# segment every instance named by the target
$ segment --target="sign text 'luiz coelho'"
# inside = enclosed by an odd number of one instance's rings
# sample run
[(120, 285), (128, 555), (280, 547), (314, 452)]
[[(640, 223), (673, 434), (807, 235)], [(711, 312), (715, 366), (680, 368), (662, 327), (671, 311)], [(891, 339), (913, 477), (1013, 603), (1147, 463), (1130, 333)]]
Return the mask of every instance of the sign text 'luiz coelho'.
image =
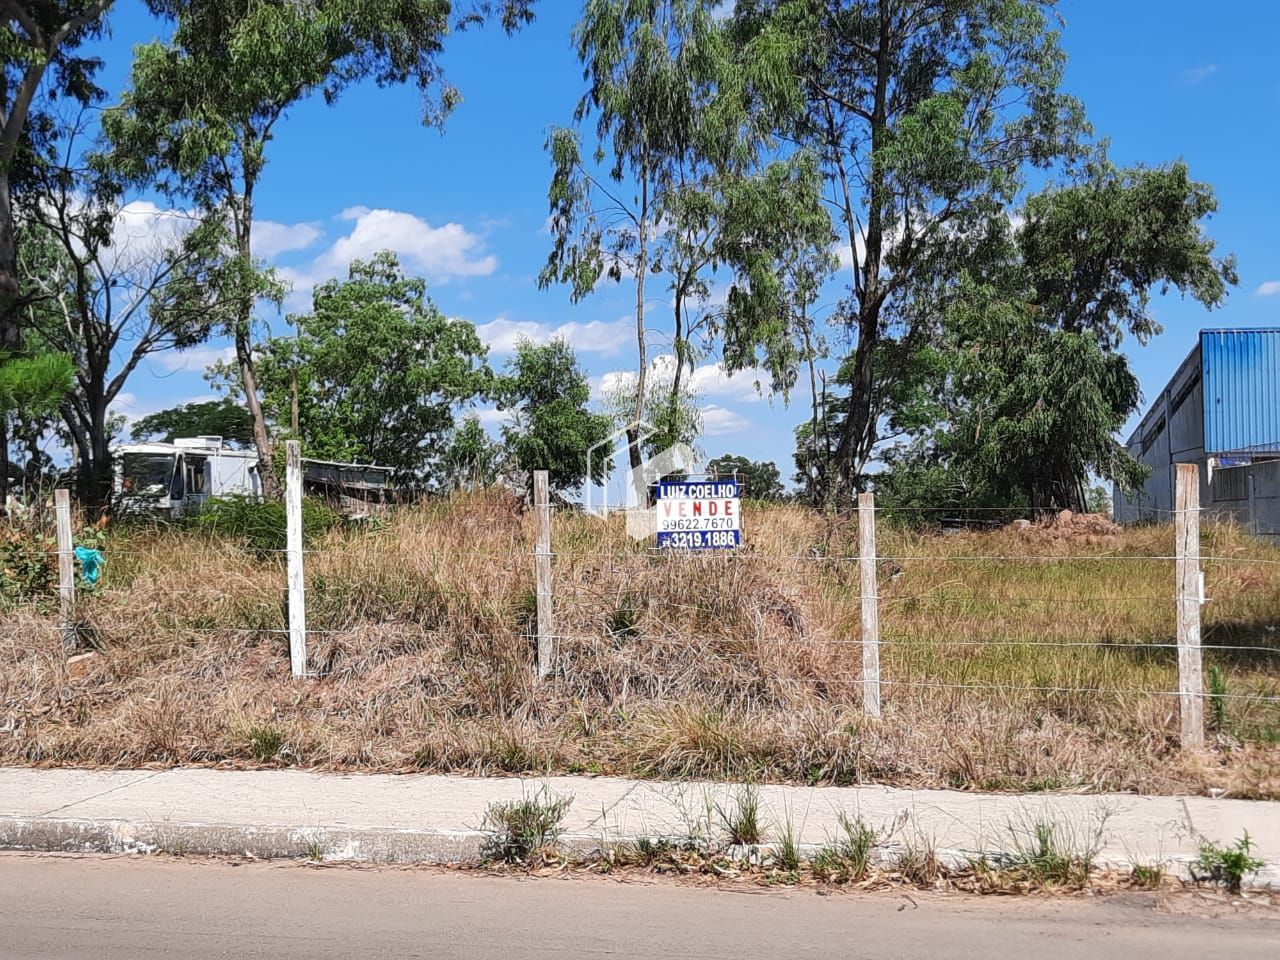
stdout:
[(725, 480), (690, 481), (664, 481), (659, 482), (657, 489), (656, 517), (657, 545), (661, 547), (700, 549), (729, 548), (739, 546), (741, 537), (739, 487), (737, 481)]

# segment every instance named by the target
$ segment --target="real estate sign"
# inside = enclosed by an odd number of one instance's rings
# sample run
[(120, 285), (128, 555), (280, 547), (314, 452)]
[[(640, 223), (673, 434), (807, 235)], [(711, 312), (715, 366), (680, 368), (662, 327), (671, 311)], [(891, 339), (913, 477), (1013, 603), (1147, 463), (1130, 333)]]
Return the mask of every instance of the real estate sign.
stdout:
[(669, 481), (663, 480), (657, 486), (656, 518), (657, 546), (667, 548), (710, 549), (738, 547), (741, 538), (739, 486), (737, 480)]

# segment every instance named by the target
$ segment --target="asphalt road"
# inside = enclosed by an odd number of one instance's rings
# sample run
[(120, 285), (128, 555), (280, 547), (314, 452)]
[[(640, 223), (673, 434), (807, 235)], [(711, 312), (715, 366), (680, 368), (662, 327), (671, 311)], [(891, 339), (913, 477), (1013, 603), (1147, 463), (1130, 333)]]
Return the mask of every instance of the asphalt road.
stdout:
[(1280, 922), (1266, 912), (1237, 913), (1228, 905), (1211, 905), (1215, 917), (1154, 908), (1150, 899), (1136, 896), (1084, 899), (980, 898), (892, 893), (819, 895), (812, 890), (713, 889), (656, 882), (552, 878), (518, 879), (406, 869), (369, 869), (146, 859), (0, 855), (0, 958), (129, 958), (262, 957), (279, 958), (416, 957), (509, 960), (526, 957), (770, 958), (872, 958), (876, 960), (1013, 957), (1135, 960), (1142, 957), (1268, 957), (1280, 957)]

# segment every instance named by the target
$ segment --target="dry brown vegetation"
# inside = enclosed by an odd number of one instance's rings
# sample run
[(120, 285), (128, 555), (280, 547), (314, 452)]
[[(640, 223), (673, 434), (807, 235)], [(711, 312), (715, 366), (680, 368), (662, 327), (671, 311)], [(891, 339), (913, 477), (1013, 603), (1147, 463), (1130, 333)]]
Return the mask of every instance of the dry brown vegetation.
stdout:
[(1178, 750), (1172, 560), (1170, 527), (1073, 535), (1048, 526), (940, 536), (880, 524), (884, 718), (870, 722), (861, 713), (856, 520), (832, 520), (796, 507), (751, 507), (742, 551), (700, 555), (656, 554), (626, 539), (619, 524), (561, 511), (553, 527), (558, 666), (552, 679), (539, 684), (532, 674), (532, 516), (502, 495), (473, 495), (402, 511), (376, 527), (333, 530), (313, 544), (307, 557), (311, 681), (289, 678), (281, 559), (191, 530), (118, 528), (107, 536), (107, 579), (81, 602), (82, 637), (99, 653), (78, 678), (65, 669), (55, 609), (25, 603), (6, 609), (0, 633), (0, 763), (67, 765), (215, 764), (490, 773), (582, 772), (842, 783), (873, 782), (995, 790), (1054, 789), (1226, 792), (1231, 796), (1280, 798), (1280, 553), (1227, 526), (1205, 526), (1207, 663), (1222, 671), (1210, 751), (1191, 755)]

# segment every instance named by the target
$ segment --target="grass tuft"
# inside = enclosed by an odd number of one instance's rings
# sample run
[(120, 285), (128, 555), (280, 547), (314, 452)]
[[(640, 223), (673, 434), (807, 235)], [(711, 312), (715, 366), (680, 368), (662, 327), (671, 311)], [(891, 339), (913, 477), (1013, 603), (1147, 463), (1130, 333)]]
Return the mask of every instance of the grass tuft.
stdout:
[(485, 857), (513, 864), (527, 864), (552, 849), (561, 834), (561, 824), (572, 802), (572, 797), (552, 796), (545, 784), (537, 794), (514, 801), (495, 802), (490, 804), (484, 816), (483, 828), (493, 834), (485, 849)]
[(746, 784), (737, 789), (731, 806), (727, 811), (717, 805), (717, 812), (726, 830), (730, 843), (737, 845), (755, 845), (764, 841), (764, 826), (761, 819), (761, 802), (758, 788), (753, 784)]

